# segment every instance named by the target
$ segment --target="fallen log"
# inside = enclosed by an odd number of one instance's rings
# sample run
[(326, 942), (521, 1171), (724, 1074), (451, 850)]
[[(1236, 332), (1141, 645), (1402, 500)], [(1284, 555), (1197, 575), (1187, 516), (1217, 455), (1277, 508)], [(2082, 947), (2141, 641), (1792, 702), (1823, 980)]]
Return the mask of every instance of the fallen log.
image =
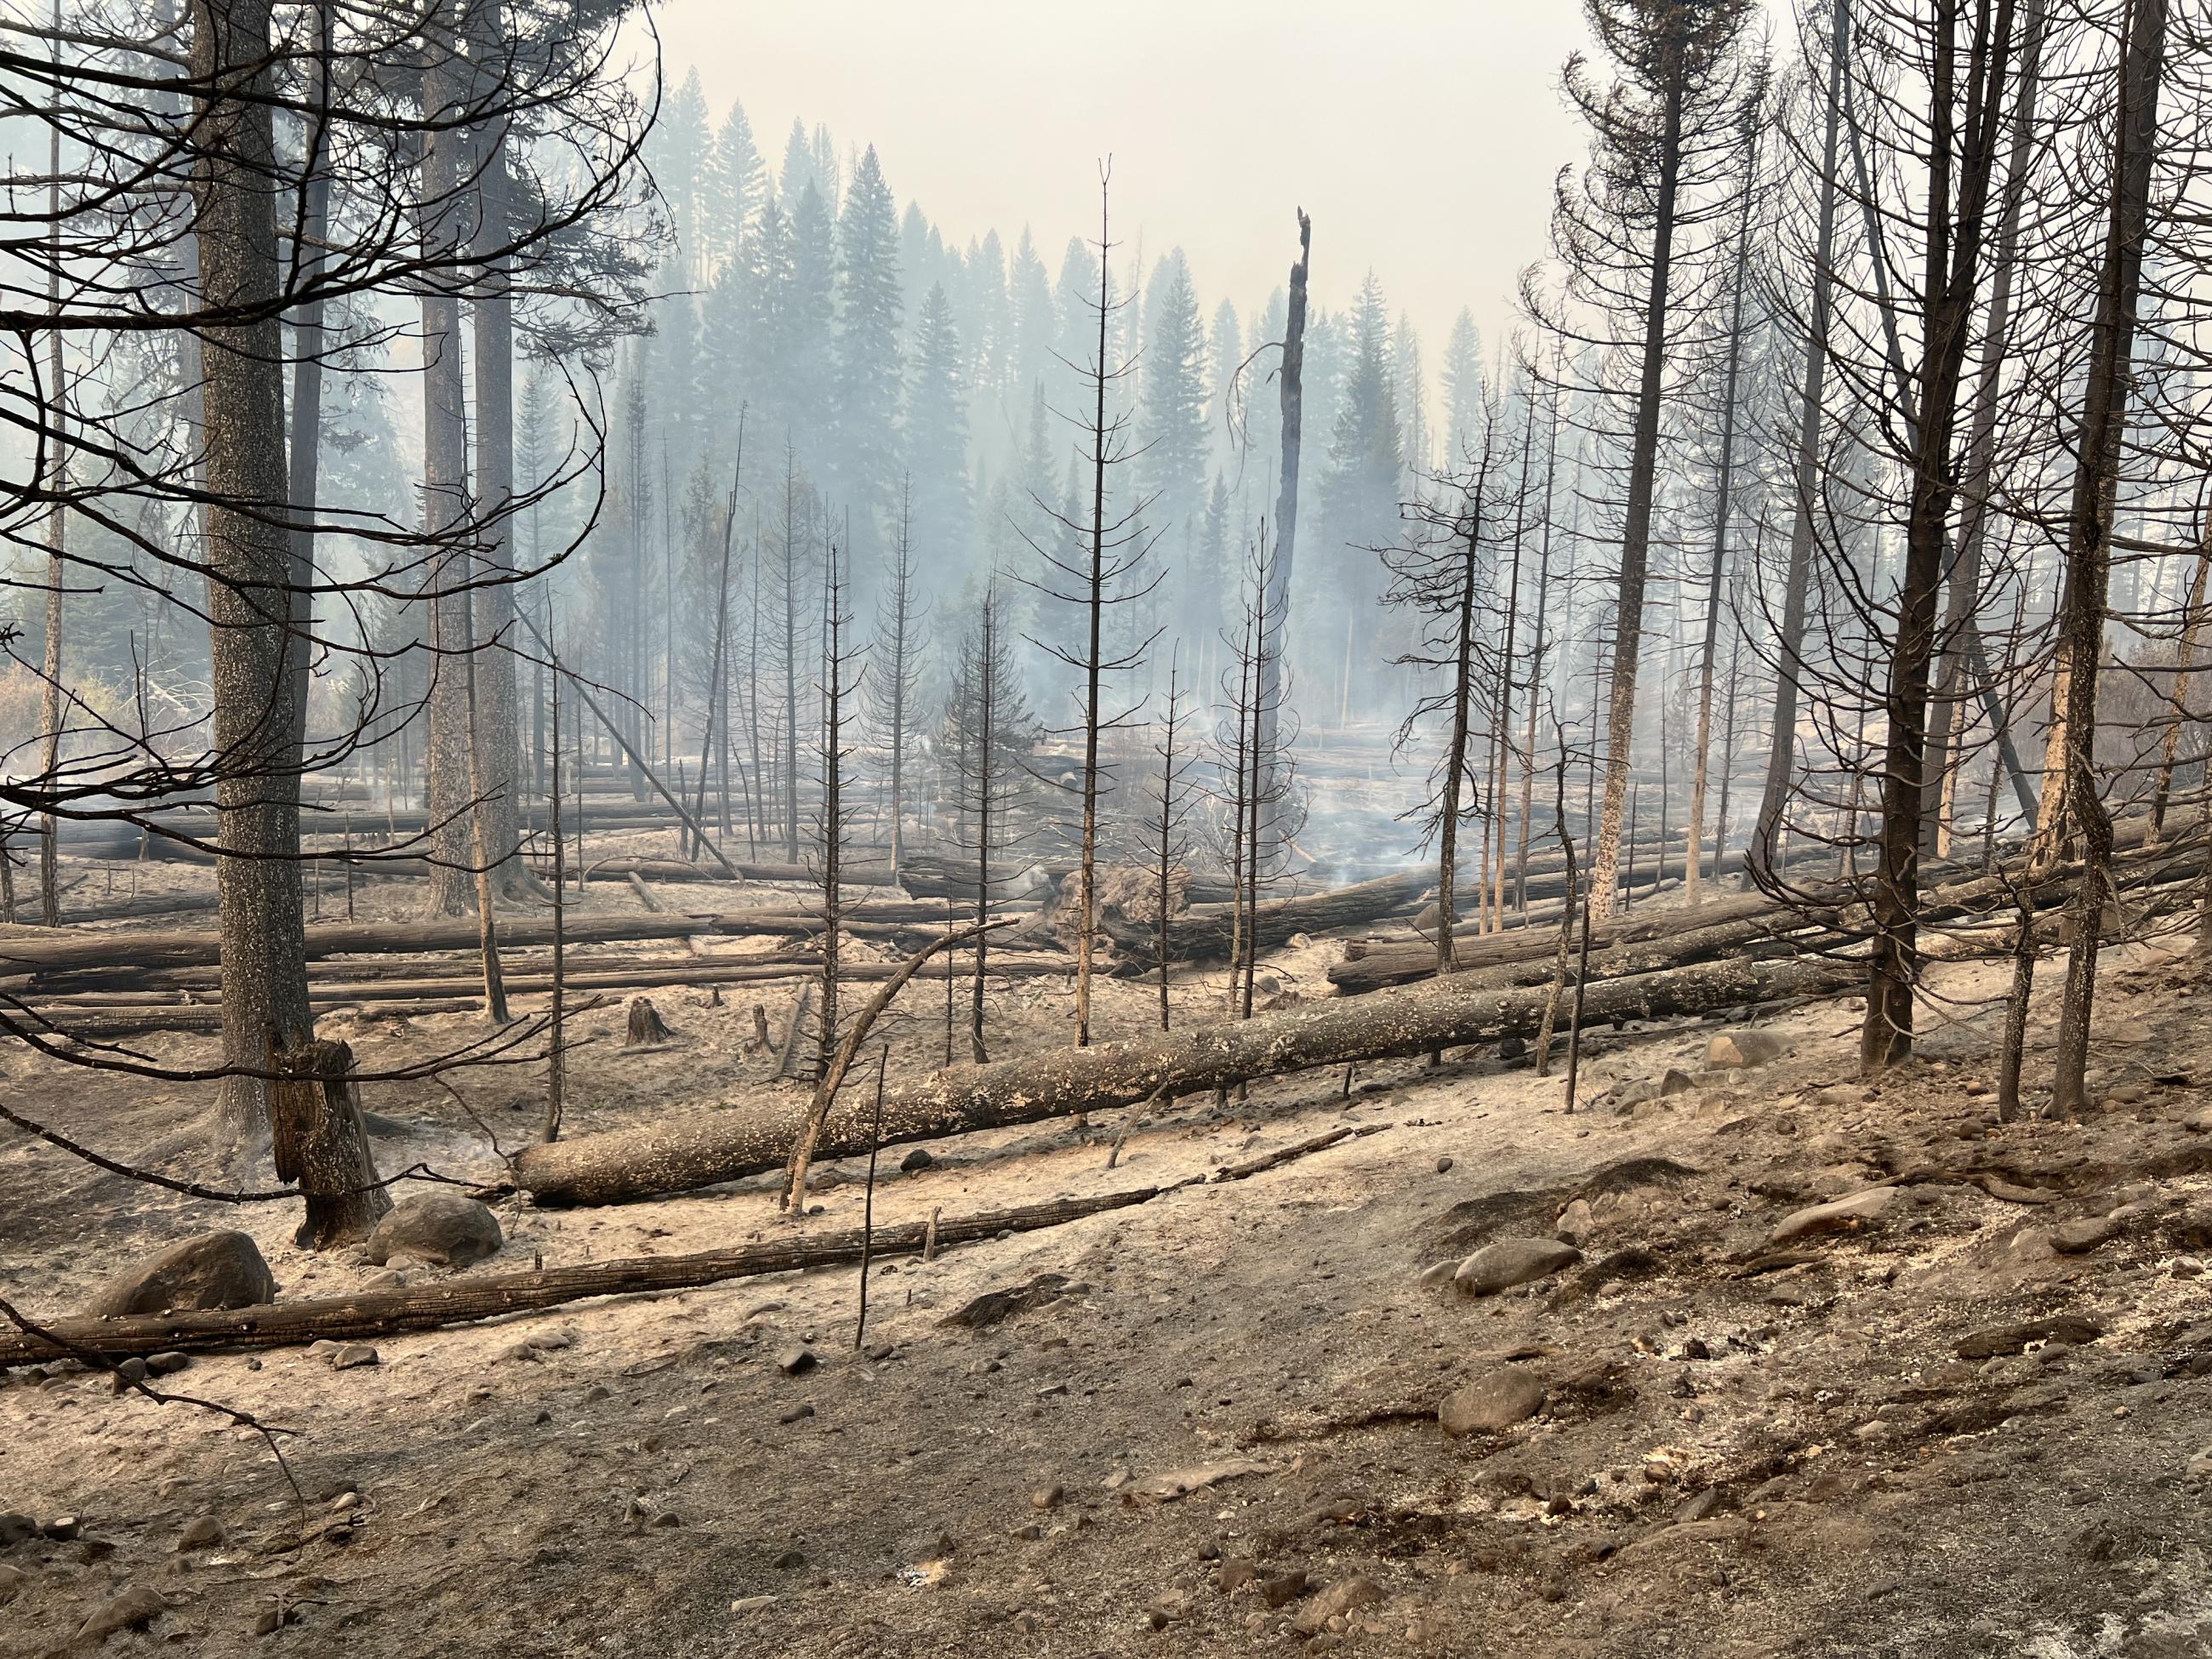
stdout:
[(1331, 1147), (1397, 1127), (1376, 1123), (1337, 1127), (1245, 1161), (1172, 1183), (1049, 1202), (945, 1220), (933, 1212), (927, 1220), (779, 1239), (726, 1249), (666, 1257), (635, 1258), (507, 1274), (471, 1276), (437, 1285), (223, 1310), (109, 1318), (74, 1317), (42, 1322), (40, 1334), (0, 1331), (0, 1370), (62, 1358), (296, 1346), (324, 1339), (357, 1340), (473, 1322), (601, 1296), (665, 1292), (748, 1277), (858, 1262), (865, 1255), (934, 1254), (950, 1245), (1047, 1229), (1141, 1205), (1176, 1191), (1249, 1179)]
[[(1754, 894), (1734, 896), (1721, 902), (1652, 915), (1618, 916), (1591, 927), (1594, 970), (1600, 962), (1626, 963), (1632, 947), (1651, 946), (1633, 957), (1638, 966), (1607, 966), (1602, 976), (1697, 961), (1762, 940), (1778, 939), (1836, 918), (1836, 913), (1800, 914)], [(1431, 977), (1437, 971), (1435, 943), (1417, 939), (1405, 943), (1372, 944), (1328, 968), (1327, 976), (1340, 995), (1355, 995)], [(1553, 971), (1558, 939), (1556, 930), (1528, 927), (1455, 941), (1459, 971), (1492, 973), (1520, 968), (1537, 969), (1547, 979)]]
[[(121, 975), (121, 983), (144, 969), (218, 965), (221, 938), (214, 929), (86, 933), (56, 937), (49, 931), (0, 937), (0, 971), (30, 971), (42, 985), (62, 974)], [(701, 934), (793, 934), (820, 931), (820, 919), (786, 905), (770, 908), (699, 914), (575, 915), (565, 918), (564, 939), (573, 945), (675, 939)], [(474, 921), (311, 924), (305, 931), (309, 961), (349, 955), (417, 955), (442, 951), (476, 951), (481, 943)], [(854, 904), (848, 919), (855, 924), (908, 923), (942, 925), (941, 913), (911, 900)], [(550, 918), (501, 919), (500, 934), (502, 946), (549, 945), (554, 938)]]
[[(221, 1310), (111, 1318), (70, 1317), (42, 1323), (58, 1343), (20, 1331), (0, 1333), (0, 1370), (86, 1353), (113, 1358), (133, 1354), (295, 1346), (323, 1339), (358, 1340), (471, 1322), (600, 1296), (663, 1292), (769, 1273), (857, 1262), (866, 1247), (878, 1255), (920, 1252), (931, 1223), (875, 1226), (871, 1246), (859, 1230), (781, 1238), (732, 1249), (675, 1256), (634, 1258), (509, 1273), (468, 1275), (440, 1284)], [(995, 1237), (1001, 1232), (1036, 1231), (1149, 1201), (1171, 1188), (1158, 1186), (934, 1222), (937, 1246)]]
[[(1249, 918), (1258, 949), (1283, 945), (1297, 934), (1370, 923), (1417, 902), (1434, 884), (1430, 872), (1403, 872), (1361, 884), (1259, 904)], [(1235, 931), (1232, 914), (1194, 911), (1169, 918), (1168, 955), (1173, 961), (1217, 961), (1230, 956)], [(1101, 927), (1138, 971), (1157, 963), (1158, 946), (1157, 923), (1132, 921), (1113, 905), (1102, 906)]]
[[(1395, 1057), (1534, 1031), (1548, 989), (1502, 989), (1458, 975), (1353, 999), (1331, 1000), (1181, 1033), (945, 1069), (885, 1093), (881, 1140), (888, 1145), (1133, 1104), (1158, 1092), (1176, 1095), (1208, 1091), (1269, 1075)], [(607, 1203), (704, 1187), (781, 1166), (794, 1144), (803, 1121), (803, 1104), (760, 1097), (719, 1111), (693, 1113), (652, 1126), (599, 1133), (525, 1148), (512, 1160), (516, 1183), (544, 1203)], [(1589, 990), (1584, 1018), (1594, 1023), (1705, 1012), (1719, 1007), (1836, 992), (1863, 981), (1863, 963), (1723, 961), (1595, 983)], [(871, 1103), (850, 1093), (829, 1118), (818, 1156), (848, 1156), (868, 1151), (873, 1124)]]

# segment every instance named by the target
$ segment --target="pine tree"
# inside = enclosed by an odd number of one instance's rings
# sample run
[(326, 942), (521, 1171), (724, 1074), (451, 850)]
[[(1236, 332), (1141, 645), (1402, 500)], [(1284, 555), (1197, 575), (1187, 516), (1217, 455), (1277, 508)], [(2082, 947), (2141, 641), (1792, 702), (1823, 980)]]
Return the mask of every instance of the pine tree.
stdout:
[(1009, 400), (1027, 398), (1030, 389), (1046, 372), (1054, 349), (1058, 320), (1048, 275), (1025, 224), (1016, 248), (1008, 276), (1011, 337), (1007, 382), (1004, 390)]
[(713, 153), (701, 185), (702, 244), (711, 262), (707, 276), (718, 273), (723, 264), (735, 257), (742, 240), (769, 198), (769, 184), (765, 161), (757, 149), (742, 103), (733, 100), (715, 138)]
[(688, 274), (703, 270), (699, 237), (701, 188), (713, 151), (707, 106), (696, 66), (665, 103), (652, 133), (647, 156), (661, 197), (667, 205), (678, 244), (679, 263)]
[(836, 225), (819, 185), (810, 177), (799, 195), (791, 219), (792, 275), (787, 305), (779, 327), (785, 411), (793, 439), (809, 457), (820, 458), (831, 436), (838, 272)]
[(1454, 320), (1441, 369), (1447, 420), (1443, 465), (1448, 471), (1465, 465), (1467, 448), (1480, 425), (1485, 395), (1480, 338), (1470, 311), (1463, 307)]
[[(1209, 393), (1206, 413), (1209, 446), (1217, 456), (1225, 456), (1234, 441), (1231, 434), (1232, 380), (1242, 364), (1245, 350), (1237, 313), (1232, 303), (1225, 298), (1218, 306), (1212, 321), (1209, 349)], [(1233, 389), (1236, 398), (1249, 403), (1252, 386), (1248, 370), (1245, 380)]]
[(803, 122), (795, 117), (787, 138), (778, 176), (777, 193), (787, 213), (794, 210), (799, 198), (811, 184), (821, 194), (823, 184), (817, 168), (815, 155)]
[(863, 155), (849, 186), (837, 233), (840, 259), (835, 417), (840, 483), (864, 550), (878, 546), (877, 536), (893, 509), (899, 465), (896, 424), (902, 380), (900, 338), (903, 301), (899, 282), (896, 210), (872, 145)]
[(970, 497), (968, 469), (969, 428), (962, 344), (945, 289), (933, 285), (922, 305), (905, 426), (913, 496), (911, 538), (923, 571), (950, 572), (969, 562)]
[(1361, 288), (1349, 325), (1350, 360), (1334, 422), (1322, 501), (1322, 556), (1336, 558), (1341, 576), (1338, 589), (1348, 615), (1365, 622), (1375, 598), (1374, 562), (1355, 550), (1383, 547), (1394, 540), (1401, 495), (1401, 440), (1398, 405), (1390, 368), (1389, 319), (1381, 287), (1370, 272)]
[(1179, 614), (1193, 630), (1212, 627), (1218, 598), (1199, 575), (1195, 556), (1202, 529), (1208, 451), (1206, 417), (1207, 393), (1205, 337), (1188, 264), (1182, 249), (1176, 248), (1155, 268), (1142, 362), (1139, 488), (1148, 501), (1146, 517), (1165, 535), (1170, 564), (1179, 573)]

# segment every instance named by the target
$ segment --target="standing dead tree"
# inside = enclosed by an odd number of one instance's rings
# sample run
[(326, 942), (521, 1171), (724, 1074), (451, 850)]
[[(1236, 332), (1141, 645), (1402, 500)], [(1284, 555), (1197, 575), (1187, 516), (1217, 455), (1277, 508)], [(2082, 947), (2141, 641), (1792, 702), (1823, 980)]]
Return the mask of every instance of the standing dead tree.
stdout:
[(1663, 404), (1670, 365), (1677, 374), (1705, 348), (1698, 333), (1712, 326), (1715, 232), (1735, 194), (1725, 185), (1741, 175), (1741, 38), (1751, 9), (1747, 0), (1589, 0), (1587, 10), (1601, 49), (1618, 70), (1611, 84), (1595, 81), (1579, 56), (1568, 64), (1566, 90), (1592, 132), (1592, 158), (1579, 189), (1563, 178), (1556, 195), (1553, 234), (1564, 285), (1556, 301), (1526, 281), (1525, 301), (1547, 327), (1596, 349), (1604, 380), (1592, 388), (1624, 422), (1618, 582), (1609, 671), (1604, 781), (1592, 873), (1594, 915), (1610, 915), (1618, 883), (1631, 771)]
[[(1158, 974), (1160, 1029), (1170, 1029), (1170, 918), (1176, 905), (1175, 874), (1188, 858), (1191, 844), (1187, 827), (1191, 787), (1188, 774), (1197, 760), (1187, 740), (1189, 716), (1180, 678), (1180, 650), (1171, 653), (1170, 678), (1158, 725), (1159, 733), (1154, 750), (1158, 763), (1147, 782), (1147, 807), (1141, 839), (1147, 866), (1155, 874), (1156, 966)], [(1270, 733), (1262, 732), (1262, 767), (1267, 767)]]
[(1089, 1045), (1098, 918), (1096, 884), (1102, 799), (1112, 787), (1111, 767), (1101, 761), (1101, 736), (1129, 725), (1135, 706), (1111, 711), (1105, 702), (1108, 680), (1132, 673), (1144, 664), (1157, 632), (1115, 648), (1105, 643), (1109, 613), (1139, 604), (1152, 593), (1164, 573), (1144, 568), (1158, 532), (1145, 526), (1149, 496), (1109, 507), (1109, 481), (1139, 454), (1128, 412), (1115, 402), (1134, 368), (1133, 360), (1112, 356), (1113, 323), (1127, 301), (1115, 297), (1113, 285), (1108, 168), (1102, 168), (1097, 289), (1087, 305), (1086, 331), (1096, 337), (1089, 362), (1068, 366), (1078, 375), (1089, 409), (1074, 418), (1079, 461), (1089, 477), (1088, 512), (1079, 514), (1039, 499), (1035, 505), (1071, 539), (1061, 550), (1029, 538), (1041, 561), (1041, 574), (1027, 583), (1046, 598), (1077, 609), (1082, 642), (1076, 646), (1032, 641), (1079, 674), (1083, 765), (1075, 786), (1081, 801), (1078, 871), (1077, 1047)]
[(2157, 159), (2159, 100), (2167, 47), (2167, 0), (2130, 0), (2116, 70), (2109, 170), (2109, 214), (2096, 286), (2090, 357), (2083, 388), (2077, 463), (2067, 523), (2067, 591), (2062, 611), (2062, 647), (2071, 665), (2064, 712), (2067, 811), (2081, 845), (2081, 874), (2067, 906), (2072, 942), (2057, 1039), (2052, 1106), (2060, 1112), (2077, 1112), (2087, 1104), (2085, 1075), (2100, 938), (2112, 885), (2112, 823), (2100, 796), (2095, 754), (2098, 697), (2111, 573), (2114, 509), (2121, 471), (2146, 251), (2150, 237), (2153, 172)]
[(857, 653), (846, 646), (852, 617), (845, 608), (846, 579), (842, 552), (834, 539), (827, 548), (823, 570), (820, 640), (822, 652), (817, 687), (821, 717), (817, 755), (822, 802), (817, 828), (822, 923), (819, 1029), (816, 1076), (827, 1077), (837, 1043), (842, 933), (843, 930), (843, 850), (850, 837), (850, 809), (846, 782), (847, 767), (854, 752), (848, 733), (853, 702), (864, 684)]
[(1437, 492), (1410, 506), (1407, 539), (1382, 555), (1392, 577), (1385, 601), (1414, 614), (1420, 631), (1417, 646), (1395, 660), (1415, 672), (1421, 690), (1397, 732), (1395, 748), (1401, 752), (1425, 738), (1429, 726), (1442, 726), (1441, 748), (1430, 769), (1428, 794), (1401, 816), (1419, 823), (1422, 848), (1435, 848), (1437, 858), (1436, 945), (1439, 973), (1455, 969), (1459, 836), (1463, 824), (1485, 822), (1498, 808), (1494, 799), (1486, 803), (1476, 763), (1474, 720), (1480, 703), (1487, 701), (1497, 714), (1497, 699), (1482, 697), (1482, 690), (1510, 671), (1487, 635), (1500, 597), (1494, 591), (1498, 555), (1511, 541), (1525, 484), (1511, 477), (1501, 398), (1487, 386), (1477, 393), (1461, 473), (1448, 473)]
[(995, 581), (986, 586), (975, 624), (963, 641), (945, 714), (945, 740), (953, 763), (954, 841), (975, 859), (972, 934), (975, 939), (967, 1032), (970, 1057), (979, 1065), (988, 1059), (986, 1030), (988, 937), (982, 926), (989, 920), (1001, 860), (1026, 837), (1018, 818), (1032, 792), (1031, 757), (1039, 730), (1022, 690), (1021, 677), (1002, 616), (1003, 600)]
[(898, 875), (904, 852), (906, 757), (912, 716), (921, 682), (921, 662), (916, 642), (927, 615), (927, 602), (915, 592), (911, 529), (911, 478), (902, 484), (898, 529), (879, 603), (866, 702), (870, 720), (886, 754), (889, 866), (894, 879)]

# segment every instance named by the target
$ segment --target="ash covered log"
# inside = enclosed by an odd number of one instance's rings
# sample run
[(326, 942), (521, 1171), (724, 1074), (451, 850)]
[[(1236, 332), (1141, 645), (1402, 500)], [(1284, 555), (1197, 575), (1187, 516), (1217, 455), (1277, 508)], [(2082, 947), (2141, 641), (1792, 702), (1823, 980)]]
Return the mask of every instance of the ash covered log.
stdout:
[[(1548, 988), (1500, 989), (1466, 975), (1353, 999), (1333, 1000), (1164, 1036), (945, 1069), (886, 1093), (881, 1118), (884, 1144), (921, 1139), (1137, 1103), (1158, 1092), (1193, 1095), (1258, 1078), (1357, 1061), (1423, 1054), (1434, 1049), (1535, 1031)], [(545, 1203), (605, 1203), (691, 1189), (775, 1168), (785, 1161), (802, 1127), (804, 1103), (763, 1095), (651, 1126), (599, 1133), (525, 1148), (512, 1163), (517, 1183)], [(1863, 980), (1864, 964), (1850, 961), (1769, 962), (1727, 960), (1592, 984), (1586, 1000), (1586, 1022), (1656, 1018), (1837, 991)], [(854, 1091), (831, 1112), (817, 1155), (827, 1158), (866, 1153), (872, 1142), (872, 1101)]]

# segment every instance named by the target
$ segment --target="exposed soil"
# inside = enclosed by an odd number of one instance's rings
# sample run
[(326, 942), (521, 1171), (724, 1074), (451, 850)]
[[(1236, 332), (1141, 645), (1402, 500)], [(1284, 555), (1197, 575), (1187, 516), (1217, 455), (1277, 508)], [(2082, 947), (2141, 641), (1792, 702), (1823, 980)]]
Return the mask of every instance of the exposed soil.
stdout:
[[(1788, 1051), (1753, 1071), (1705, 1070), (1711, 1026), (1602, 1035), (1583, 1093), (1684, 1071), (1691, 1086), (1633, 1109), (1560, 1112), (1561, 1084), (1486, 1057), (1379, 1068), (1342, 1099), (1335, 1074), (1269, 1082), (1221, 1110), (1200, 1098), (1130, 1128), (1124, 1113), (933, 1144), (926, 1170), (883, 1158), (875, 1214), (890, 1221), (1163, 1183), (1346, 1125), (1390, 1125), (1238, 1183), (1190, 1187), (1136, 1209), (877, 1267), (860, 1352), (852, 1267), (607, 1302), (376, 1343), (380, 1364), (339, 1371), (303, 1349), (199, 1358), (169, 1385), (281, 1424), (297, 1498), (260, 1437), (185, 1405), (154, 1406), (73, 1366), (0, 1382), (0, 1511), (81, 1518), (82, 1536), (0, 1547), (0, 1654), (66, 1651), (87, 1618), (129, 1585), (158, 1591), (164, 1610), (98, 1650), (206, 1654), (1145, 1655), (1344, 1650), (1378, 1654), (2166, 1656), (2212, 1653), (2212, 1583), (2203, 1552), (2212, 1320), (2202, 1261), (2212, 1242), (2212, 1073), (2194, 958), (2136, 949), (2110, 958), (2099, 1023), (2102, 1109), (2085, 1121), (1998, 1125), (1988, 1091), (2003, 969), (1946, 967), (1924, 1058), (1870, 1091), (1852, 1080), (1856, 1016), (1829, 1004), (1764, 1021)], [(28, 1313), (68, 1311), (105, 1275), (173, 1237), (220, 1224), (253, 1233), (287, 1294), (337, 1293), (377, 1273), (353, 1250), (319, 1259), (290, 1245), (295, 1206), (198, 1204), (100, 1172), (13, 1133), (0, 1147), (0, 1285)], [(574, 1128), (631, 1122), (752, 1090), (772, 1061), (746, 1050), (757, 999), (780, 1032), (796, 989), (653, 992), (678, 1041), (624, 1054), (619, 1000), (592, 1012), (571, 1072)], [(483, 1271), (726, 1245), (781, 1228), (766, 1179), (668, 1201), (586, 1212), (498, 1205), (507, 1244)], [(16, 1050), (0, 1061), (9, 1101), (112, 1154), (189, 1169), (213, 1091), (70, 1070)], [(434, 1083), (366, 1085), (380, 1165), (495, 1178), (486, 1134)], [(1420, 1270), (1498, 1239), (1565, 1229), (1584, 1261), (1492, 1297), (1418, 1285)], [(1542, 1410), (1503, 1431), (1446, 1438), (1436, 1418), (1445, 1395), (1507, 1363), (1541, 1382)], [(456, 1017), (325, 1021), (371, 1069), (479, 1035)], [(995, 1054), (1071, 1040), (1072, 995), (1045, 980), (996, 996)], [(489, 1069), (451, 1081), (504, 1145), (535, 1133), (538, 1073)], [(1769, 1248), (1785, 1214), (1902, 1175), (1879, 1217)], [(910, 990), (894, 1070), (942, 1059), (941, 981)], [(864, 1169), (834, 1165), (806, 1227), (857, 1225)], [(975, 1297), (1047, 1276), (1031, 1306), (981, 1330), (945, 1322)], [(1104, 1037), (1156, 1020), (1156, 991), (1116, 981), (1098, 1000)], [(1284, 987), (1315, 991), (1334, 945), (1316, 940), (1270, 964)], [(2115, 1237), (2081, 1255), (2052, 1249), (2055, 1224), (2114, 1213)], [(1212, 1466), (1216, 1480), (1182, 1497), (1148, 1500), (1160, 1477)], [(141, 1042), (170, 1062), (210, 1060), (210, 1038)], [(2009, 1341), (1988, 1334), (2064, 1315), (2089, 1321)], [(1217, 994), (1196, 978), (1176, 992), (1185, 1019)], [(178, 1549), (200, 1517), (221, 1523), (221, 1544)], [(787, 1376), (775, 1357), (803, 1342), (819, 1363)]]

